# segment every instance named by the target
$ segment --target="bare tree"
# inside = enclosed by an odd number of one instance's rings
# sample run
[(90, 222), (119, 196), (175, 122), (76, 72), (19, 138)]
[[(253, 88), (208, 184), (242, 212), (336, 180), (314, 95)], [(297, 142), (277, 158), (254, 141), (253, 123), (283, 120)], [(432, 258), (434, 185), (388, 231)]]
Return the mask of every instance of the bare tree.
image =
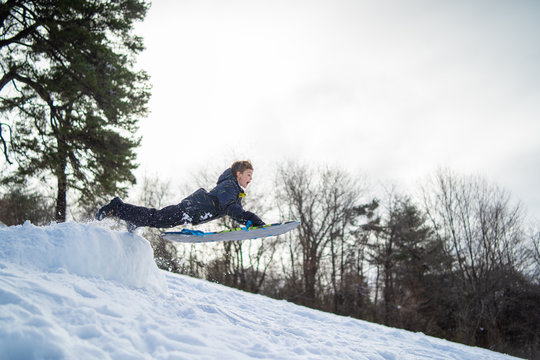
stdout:
[(483, 345), (485, 341), (494, 343), (497, 339), (497, 315), (500, 311), (498, 305), (505, 278), (520, 270), (524, 256), (524, 238), (522, 228), (522, 213), (519, 205), (512, 205), (509, 194), (505, 191), (477, 177), (459, 177), (449, 171), (439, 171), (424, 191), (424, 204), (437, 235), (445, 244), (446, 251), (455, 260), (451, 270), (454, 275), (452, 284), (461, 300), (456, 319), (457, 327), (457, 339), (466, 343)]
[(533, 278), (536, 279), (537, 284), (540, 285), (540, 232), (536, 233), (536, 234), (531, 236), (532, 249), (531, 250), (532, 256), (531, 256), (533, 264), (532, 265), (532, 270), (531, 270)]
[(519, 205), (511, 205), (510, 195), (505, 191), (479, 178), (469, 177), (460, 178), (449, 172), (440, 172), (436, 175), (431, 192), (424, 190), (424, 201), (428, 214), (442, 237), (448, 240), (449, 250), (455, 254), (457, 270), (474, 286), (474, 280), (482, 277), (482, 275), (498, 267), (509, 267), (520, 268), (522, 261), (521, 252), (523, 248), (523, 214)]
[(316, 291), (317, 287), (323, 286), (323, 274), (319, 274), (322, 258), (328, 254), (330, 270), (330, 285), (338, 294), (338, 276), (340, 269), (344, 269), (345, 257), (345, 240), (350, 233), (350, 225), (354, 216), (354, 209), (358, 206), (362, 192), (359, 183), (353, 181), (350, 175), (339, 169), (324, 168), (316, 170), (294, 163), (288, 163), (279, 167), (276, 182), (276, 186), (280, 208), (283, 217), (291, 219), (297, 219), (301, 221), (297, 237), (291, 239), (290, 251), (293, 270), (300, 263), (302, 289), (296, 300), (307, 305), (313, 305), (316, 298)]

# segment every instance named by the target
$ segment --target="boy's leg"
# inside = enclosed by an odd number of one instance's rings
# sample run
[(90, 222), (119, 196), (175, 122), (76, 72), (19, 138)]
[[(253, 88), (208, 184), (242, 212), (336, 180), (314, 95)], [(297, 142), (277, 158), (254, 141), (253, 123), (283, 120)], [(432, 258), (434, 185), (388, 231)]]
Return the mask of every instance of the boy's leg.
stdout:
[(118, 210), (118, 217), (123, 220), (138, 227), (144, 226), (160, 228), (167, 228), (179, 225), (190, 223), (191, 219), (186, 214), (181, 204), (168, 206), (159, 210), (152, 208), (148, 208), (124, 203)]
[(102, 207), (96, 214), (96, 219), (101, 220), (107, 217), (116, 217), (129, 223), (134, 228), (143, 226), (167, 228), (190, 223), (191, 219), (185, 211), (181, 204), (169, 206), (160, 210), (133, 205), (122, 202), (119, 198), (115, 198), (108, 204)]

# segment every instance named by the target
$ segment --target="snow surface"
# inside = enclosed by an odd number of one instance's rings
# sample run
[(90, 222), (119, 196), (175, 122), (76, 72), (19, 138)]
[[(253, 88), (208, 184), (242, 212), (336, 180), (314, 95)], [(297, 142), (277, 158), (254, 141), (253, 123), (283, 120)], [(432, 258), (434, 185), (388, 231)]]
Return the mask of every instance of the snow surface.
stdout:
[(138, 235), (113, 231), (94, 224), (68, 223), (39, 227), (27, 223), (21, 226), (0, 228), (0, 359), (275, 359), (512, 359), (512, 357), (479, 348), (470, 347), (427, 336), (326, 313), (221, 286), (216, 284), (159, 270), (154, 263), (150, 244)]

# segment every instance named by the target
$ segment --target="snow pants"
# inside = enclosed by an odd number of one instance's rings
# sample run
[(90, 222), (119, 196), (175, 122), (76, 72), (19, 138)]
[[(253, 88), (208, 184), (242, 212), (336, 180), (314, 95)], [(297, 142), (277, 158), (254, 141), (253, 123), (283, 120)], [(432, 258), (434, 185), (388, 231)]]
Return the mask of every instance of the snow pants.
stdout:
[(184, 207), (180, 204), (168, 206), (158, 210), (154, 208), (148, 208), (125, 203), (122, 203), (118, 208), (115, 215), (119, 218), (138, 227), (143, 227), (168, 228), (191, 223), (191, 217), (185, 212)]

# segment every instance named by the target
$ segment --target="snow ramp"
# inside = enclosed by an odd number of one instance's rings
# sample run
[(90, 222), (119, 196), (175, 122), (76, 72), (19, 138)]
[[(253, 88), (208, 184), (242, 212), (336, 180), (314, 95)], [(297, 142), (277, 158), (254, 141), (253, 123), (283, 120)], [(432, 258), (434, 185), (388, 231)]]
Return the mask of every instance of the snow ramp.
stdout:
[(81, 276), (115, 281), (131, 288), (139, 288), (166, 293), (167, 286), (164, 274), (157, 267), (154, 261), (152, 249), (148, 241), (136, 234), (114, 231), (90, 224), (74, 223), (53, 224), (49, 226), (39, 227), (27, 222), (23, 225), (0, 228), (0, 262), (6, 262), (18, 265), (27, 269), (48, 273), (67, 273)]

